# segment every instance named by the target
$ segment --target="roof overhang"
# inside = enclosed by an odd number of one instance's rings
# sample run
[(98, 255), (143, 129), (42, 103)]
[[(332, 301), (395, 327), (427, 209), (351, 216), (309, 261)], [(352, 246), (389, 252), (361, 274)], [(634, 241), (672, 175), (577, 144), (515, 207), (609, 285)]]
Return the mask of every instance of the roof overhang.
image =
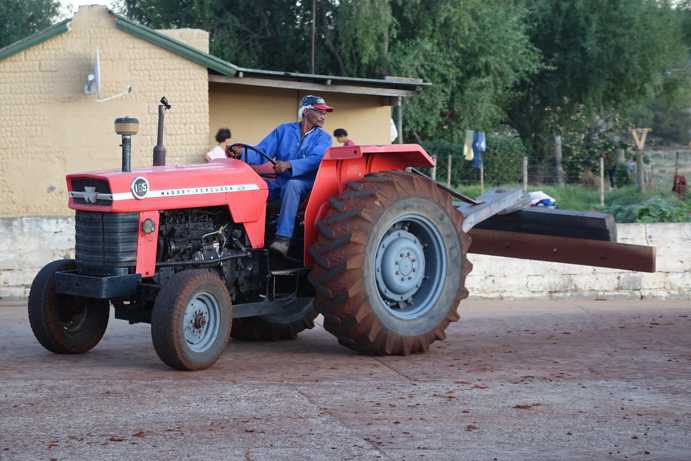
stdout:
[(425, 87), (432, 85), (419, 79), (413, 79), (390, 77), (383, 79), (373, 79), (357, 78), (269, 71), (252, 69), (237, 68), (237, 73), (233, 76), (225, 76), (209, 72), (209, 82), (224, 84), (288, 89), (324, 93), (333, 93), (367, 95), (390, 97), (403, 97), (416, 95)]

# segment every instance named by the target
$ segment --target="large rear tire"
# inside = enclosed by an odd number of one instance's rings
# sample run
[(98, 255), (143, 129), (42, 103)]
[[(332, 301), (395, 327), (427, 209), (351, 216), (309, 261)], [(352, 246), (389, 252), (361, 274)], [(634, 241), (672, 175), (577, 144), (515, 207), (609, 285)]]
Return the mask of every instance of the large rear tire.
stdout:
[(245, 341), (275, 341), (296, 339), (298, 334), (306, 329), (314, 328), (314, 320), (318, 314), (314, 307), (314, 302), (305, 298), (298, 298), (289, 305), (284, 307), (283, 313), (264, 316), (234, 319), (230, 335), (235, 339)]
[(464, 281), (472, 266), (466, 257), (470, 242), (469, 236), (462, 231), (463, 215), (452, 206), (450, 195), (425, 178), (402, 172), (387, 172), (369, 175), (362, 180), (348, 184), (347, 191), (330, 201), (330, 208), (325, 217), (317, 225), (319, 233), (317, 242), (309, 251), (315, 262), (309, 279), (316, 289), (316, 309), (325, 316), (324, 327), (338, 338), (341, 344), (359, 352), (382, 355), (403, 355), (427, 351), (431, 343), (444, 337), (448, 323), (459, 319), (457, 312), (460, 301), (468, 295)]
[(106, 330), (109, 318), (110, 306), (108, 300), (98, 300), (59, 294), (55, 292), (55, 273), (60, 271), (71, 270), (76, 267), (74, 260), (57, 260), (46, 265), (34, 278), (30, 291), (28, 303), (28, 316), (33, 333), (41, 345), (50, 351), (60, 354), (79, 354), (87, 352), (96, 346), (102, 338)]
[(231, 301), (228, 291), (219, 276), (207, 270), (188, 270), (177, 273), (163, 286), (154, 303), (151, 325), (151, 334), (154, 347), (161, 360), (172, 368), (183, 370), (198, 370), (207, 368), (215, 363), (225, 348), (228, 341), (232, 322)]

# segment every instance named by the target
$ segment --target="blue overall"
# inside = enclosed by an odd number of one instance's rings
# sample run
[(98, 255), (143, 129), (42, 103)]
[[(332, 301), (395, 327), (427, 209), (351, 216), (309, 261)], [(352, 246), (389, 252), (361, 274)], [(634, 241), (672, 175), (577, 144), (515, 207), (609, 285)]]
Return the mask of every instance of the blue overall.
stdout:
[[(291, 162), (291, 169), (279, 175), (276, 179), (266, 180), (269, 190), (269, 201), (281, 199), (281, 204), (276, 235), (285, 238), (291, 238), (293, 234), (297, 212), (301, 202), (307, 195), (313, 186), (319, 164), (325, 153), (332, 143), (331, 136), (318, 127), (311, 130), (302, 137), (300, 122), (281, 124), (262, 140), (256, 147), (277, 160), (287, 161)], [(246, 149), (243, 158), (247, 163), (255, 165), (265, 163), (266, 159), (250, 149)]]

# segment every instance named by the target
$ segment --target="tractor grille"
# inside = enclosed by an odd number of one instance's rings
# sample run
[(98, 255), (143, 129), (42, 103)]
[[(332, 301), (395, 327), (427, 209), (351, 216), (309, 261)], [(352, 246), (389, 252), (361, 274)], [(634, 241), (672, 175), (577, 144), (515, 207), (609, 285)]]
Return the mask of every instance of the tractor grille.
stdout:
[(77, 204), (92, 205), (101, 205), (108, 206), (112, 204), (112, 197), (110, 187), (108, 182), (103, 180), (90, 178), (83, 178), (81, 179), (72, 179), (72, 197)]
[(75, 251), (78, 271), (83, 274), (100, 275), (121, 275), (134, 272), (136, 263), (139, 213), (109, 213), (87, 212), (77, 210), (76, 215), (75, 231), (76, 237)]

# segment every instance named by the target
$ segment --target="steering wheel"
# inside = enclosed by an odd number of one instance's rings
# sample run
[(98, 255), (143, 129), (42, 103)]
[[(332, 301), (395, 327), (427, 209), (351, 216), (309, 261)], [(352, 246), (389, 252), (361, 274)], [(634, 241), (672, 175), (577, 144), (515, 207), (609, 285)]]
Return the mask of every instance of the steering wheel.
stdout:
[(271, 158), (271, 157), (261, 150), (254, 146), (242, 143), (235, 143), (229, 146), (229, 147), (232, 151), (232, 148), (238, 146), (255, 151), (256, 152), (265, 159), (273, 165), (276, 165), (276, 161)]

